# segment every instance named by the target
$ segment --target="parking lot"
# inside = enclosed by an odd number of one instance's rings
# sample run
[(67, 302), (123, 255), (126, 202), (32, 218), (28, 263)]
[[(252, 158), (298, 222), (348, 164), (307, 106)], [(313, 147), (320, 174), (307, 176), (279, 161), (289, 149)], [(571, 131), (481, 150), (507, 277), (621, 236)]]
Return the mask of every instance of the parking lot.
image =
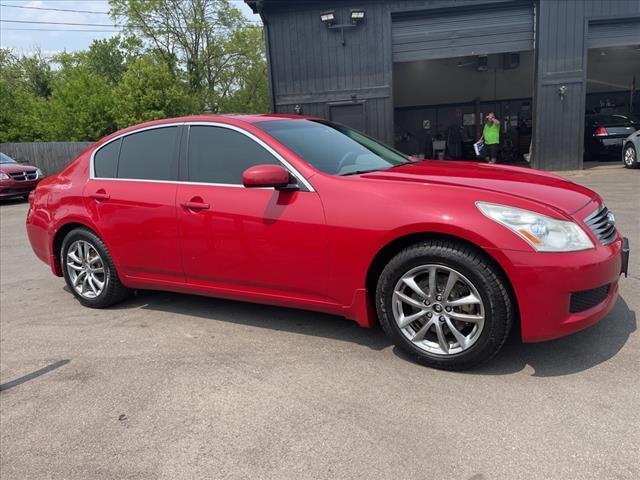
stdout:
[(177, 294), (143, 292), (114, 308), (99, 311), (81, 307), (64, 285), (31, 251), (24, 226), (27, 203), (7, 200), (0, 205), (0, 287), (1, 479), (50, 478), (85, 479), (287, 478), (554, 479), (640, 479), (640, 336), (637, 331), (637, 312), (640, 308), (640, 172), (609, 166), (572, 174), (570, 178), (599, 192), (616, 215), (618, 227), (631, 241), (630, 277), (621, 281), (621, 295), (613, 311), (600, 324), (570, 337), (542, 344), (522, 344), (513, 336), (497, 358), (477, 370), (460, 373), (437, 371), (414, 364), (393, 348), (379, 329), (365, 330), (342, 318), (316, 313)]

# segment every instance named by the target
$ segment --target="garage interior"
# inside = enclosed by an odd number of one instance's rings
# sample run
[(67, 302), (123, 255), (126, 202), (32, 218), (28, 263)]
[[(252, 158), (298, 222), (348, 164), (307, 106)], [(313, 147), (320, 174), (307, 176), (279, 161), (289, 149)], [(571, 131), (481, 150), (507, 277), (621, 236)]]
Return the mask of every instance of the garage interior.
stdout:
[(589, 48), (587, 58), (587, 81), (586, 114), (615, 114), (640, 113), (640, 96), (635, 92), (640, 86), (640, 44), (633, 45), (597, 48)]
[(394, 139), (396, 147), (405, 153), (428, 158), (465, 159), (475, 159), (473, 144), (481, 135), (483, 118), (492, 111), (501, 122), (502, 161), (506, 163), (522, 162), (530, 147), (532, 127), (532, 106), (534, 75), (534, 56), (532, 51), (494, 54), (394, 63)]
[(438, 9), (421, 14), (395, 15), (392, 20), (394, 142), (397, 148), (405, 153), (427, 158), (456, 159), (476, 159), (472, 145), (481, 137), (484, 117), (492, 111), (501, 122), (501, 137), (502, 149), (499, 161), (506, 163), (521, 162), (530, 149), (532, 126), (532, 104), (534, 85), (534, 7), (531, 1), (514, 1), (507, 4), (478, 4), (463, 9), (454, 7)]
[[(532, 129), (532, 110), (534, 75), (534, 51), (485, 55), (394, 63), (394, 139), (396, 147), (405, 153), (428, 158), (463, 159), (474, 160), (473, 143), (482, 135), (478, 120), (482, 121), (488, 112), (494, 112), (502, 124), (501, 133), (502, 152), (501, 159), (503, 163), (522, 163), (530, 148)], [(627, 114), (640, 112), (640, 95), (634, 94), (640, 80), (640, 45), (588, 48), (585, 114)]]
[[(485, 115), (493, 111), (501, 122), (501, 152), (498, 159), (500, 163), (525, 164), (529, 159), (533, 138), (536, 68), (535, 35), (535, 7), (532, 2), (514, 1), (507, 5), (481, 5), (467, 9), (447, 8), (437, 9), (424, 14), (394, 15), (392, 25), (394, 131), (394, 145), (404, 153), (429, 158), (460, 159), (475, 160), (473, 143), (480, 138)], [(640, 81), (640, 47), (637, 43), (639, 23), (634, 19), (618, 18), (614, 21), (589, 20), (584, 52), (587, 68), (583, 78), (571, 75), (576, 68), (558, 64), (544, 67), (568, 72), (546, 74), (548, 78), (559, 75), (557, 91), (579, 92), (583, 99), (563, 102), (564, 95), (554, 96), (563, 106), (558, 113), (578, 105), (586, 113), (639, 113), (640, 94), (635, 93)], [(581, 126), (577, 129), (568, 129), (566, 135), (583, 135)], [(547, 144), (556, 150), (564, 140), (559, 138)], [(581, 151), (575, 148), (573, 155)]]

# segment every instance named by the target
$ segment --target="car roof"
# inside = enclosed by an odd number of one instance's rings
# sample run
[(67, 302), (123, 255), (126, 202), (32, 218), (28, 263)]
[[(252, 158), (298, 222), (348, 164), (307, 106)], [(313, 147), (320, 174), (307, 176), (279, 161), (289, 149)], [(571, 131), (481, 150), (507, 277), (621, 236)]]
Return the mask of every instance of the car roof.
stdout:
[(233, 118), (249, 123), (258, 123), (267, 121), (280, 120), (307, 120), (316, 119), (315, 117), (293, 114), (225, 114), (221, 117), (226, 117)]
[(155, 120), (130, 126), (117, 131), (99, 140), (96, 144), (96, 148), (98, 148), (113, 138), (128, 133), (138, 130), (156, 126), (166, 125), (179, 123), (198, 122), (212, 122), (225, 123), (238, 126), (238, 124), (256, 124), (268, 121), (295, 120), (321, 120), (314, 117), (301, 115), (289, 114), (230, 114), (202, 114), (170, 118)]
[(147, 122), (130, 127), (128, 128), (137, 128), (167, 123), (192, 122), (202, 121), (206, 122), (208, 121), (228, 123), (242, 122), (252, 124), (268, 121), (279, 120), (303, 120), (314, 119), (314, 117), (291, 114), (241, 114), (230, 113), (226, 114), (202, 114), (171, 118)]

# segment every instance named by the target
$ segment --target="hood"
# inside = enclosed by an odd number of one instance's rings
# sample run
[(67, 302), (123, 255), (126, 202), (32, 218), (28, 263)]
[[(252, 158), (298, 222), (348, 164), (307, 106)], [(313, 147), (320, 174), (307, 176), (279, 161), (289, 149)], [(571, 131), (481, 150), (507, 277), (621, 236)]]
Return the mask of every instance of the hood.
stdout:
[(428, 161), (406, 164), (386, 170), (362, 175), (363, 178), (380, 179), (402, 182), (415, 182), (457, 186), (484, 191), (510, 195), (549, 206), (570, 215), (575, 213), (597, 197), (596, 193), (557, 175), (527, 168), (458, 161)]
[(22, 164), (14, 163), (0, 163), (0, 171), (7, 174), (11, 173), (26, 172), (32, 172), (38, 169), (35, 167)]

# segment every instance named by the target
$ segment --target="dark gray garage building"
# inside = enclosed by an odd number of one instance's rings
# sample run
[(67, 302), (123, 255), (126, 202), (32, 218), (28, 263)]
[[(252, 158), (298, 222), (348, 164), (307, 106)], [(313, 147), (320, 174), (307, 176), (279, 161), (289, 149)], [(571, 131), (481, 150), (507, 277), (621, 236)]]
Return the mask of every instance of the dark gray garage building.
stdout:
[(259, 0), (246, 2), (262, 16), (265, 27), (273, 111), (327, 117), (351, 125), (406, 152), (435, 156), (441, 146), (437, 141), (446, 141), (457, 155), (466, 155), (480, 129), (481, 117), (494, 110), (503, 123), (503, 135), (515, 157), (532, 147), (532, 166), (548, 170), (578, 169), (582, 167), (585, 112), (638, 111), (634, 75), (640, 83), (640, 0), (487, 0), (305, 1)]

